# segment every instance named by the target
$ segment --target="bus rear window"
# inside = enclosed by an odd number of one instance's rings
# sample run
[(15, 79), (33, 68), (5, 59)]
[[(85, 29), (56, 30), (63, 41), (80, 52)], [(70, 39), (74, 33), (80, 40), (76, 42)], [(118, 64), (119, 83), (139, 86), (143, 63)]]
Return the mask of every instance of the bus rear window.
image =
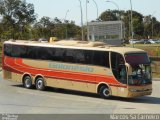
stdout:
[(150, 61), (147, 54), (145, 53), (134, 53), (130, 54), (126, 54), (125, 57), (126, 62), (132, 65), (134, 65), (137, 64), (135, 65), (140, 64), (149, 64), (150, 62)]

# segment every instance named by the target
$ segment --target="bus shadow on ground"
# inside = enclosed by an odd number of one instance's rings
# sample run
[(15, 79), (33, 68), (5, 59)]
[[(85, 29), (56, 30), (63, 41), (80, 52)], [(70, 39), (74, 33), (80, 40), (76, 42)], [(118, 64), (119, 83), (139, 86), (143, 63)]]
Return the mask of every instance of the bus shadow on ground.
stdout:
[[(160, 97), (145, 96), (139, 97), (130, 98), (116, 97), (112, 96), (109, 98), (104, 100), (111, 100), (124, 102), (135, 103), (139, 103), (154, 104), (159, 104), (160, 106)], [(58, 88), (48, 87), (46, 87), (45, 92), (51, 93), (55, 93), (64, 94), (73, 95), (85, 97), (95, 98), (102, 99), (98, 94), (84, 92), (71, 90)], [(24, 88), (25, 89), (23, 86), (24, 85), (11, 85), (14, 87)], [(30, 90), (36, 90), (35, 87), (35, 86)]]
[[(101, 97), (97, 94), (84, 92), (72, 90), (58, 88), (50, 87), (46, 87), (44, 91), (44, 92), (53, 93), (65, 94), (72, 95), (82, 96), (87, 97), (99, 98)], [(17, 87), (25, 89), (23, 85), (19, 84), (20, 85), (12, 85), (13, 87)], [(36, 86), (33, 86), (32, 89), (29, 90), (33, 90), (37, 91), (38, 90), (34, 87)]]
[(74, 95), (88, 97), (95, 98), (99, 98), (101, 97), (97, 94), (85, 92), (77, 91), (73, 90), (63, 89), (59, 88), (47, 87), (45, 91), (50, 92), (58, 93), (63, 94)]

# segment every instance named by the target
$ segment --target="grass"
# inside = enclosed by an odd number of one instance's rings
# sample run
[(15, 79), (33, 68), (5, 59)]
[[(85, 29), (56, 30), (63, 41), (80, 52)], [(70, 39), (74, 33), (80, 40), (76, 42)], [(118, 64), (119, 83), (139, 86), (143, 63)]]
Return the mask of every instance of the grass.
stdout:
[(133, 45), (127, 45), (125, 46), (132, 47), (142, 49), (146, 51), (149, 55), (150, 56), (159, 56), (160, 58), (160, 44), (135, 44)]

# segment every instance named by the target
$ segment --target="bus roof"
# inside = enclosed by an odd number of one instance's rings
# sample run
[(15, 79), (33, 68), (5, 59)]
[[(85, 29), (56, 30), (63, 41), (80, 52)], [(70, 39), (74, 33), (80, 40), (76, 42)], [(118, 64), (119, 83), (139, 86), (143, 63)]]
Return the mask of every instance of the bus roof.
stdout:
[(67, 40), (61, 40), (56, 42), (50, 43), (44, 43), (37, 41), (32, 41), (16, 40), (8, 40), (10, 41), (5, 41), (4, 44), (11, 44), (22, 45), (33, 46), (50, 47), (66, 48), (75, 49), (83, 49), (90, 50), (107, 51), (111, 51), (116, 52), (121, 54), (132, 53), (146, 53), (145, 51), (140, 49), (127, 47), (122, 46), (118, 46), (108, 45), (102, 42), (95, 42), (83, 41)]

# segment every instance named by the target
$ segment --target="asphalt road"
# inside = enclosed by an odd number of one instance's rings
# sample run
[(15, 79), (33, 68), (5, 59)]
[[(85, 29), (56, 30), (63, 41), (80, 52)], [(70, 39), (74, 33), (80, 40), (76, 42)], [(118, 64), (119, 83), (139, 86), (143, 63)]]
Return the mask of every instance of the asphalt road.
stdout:
[(105, 100), (100, 98), (98, 95), (80, 92), (50, 88), (49, 89), (48, 87), (46, 91), (38, 91), (34, 89), (26, 89), (20, 84), (15, 82), (3, 80), (0, 76), (0, 113), (24, 114), (57, 114), (55, 113), (62, 114), (107, 114), (112, 113), (110, 114), (117, 113), (160, 113), (160, 81), (153, 81), (153, 94), (150, 96), (141, 97), (129, 99), (127, 99), (116, 97), (112, 97), (109, 99)]

